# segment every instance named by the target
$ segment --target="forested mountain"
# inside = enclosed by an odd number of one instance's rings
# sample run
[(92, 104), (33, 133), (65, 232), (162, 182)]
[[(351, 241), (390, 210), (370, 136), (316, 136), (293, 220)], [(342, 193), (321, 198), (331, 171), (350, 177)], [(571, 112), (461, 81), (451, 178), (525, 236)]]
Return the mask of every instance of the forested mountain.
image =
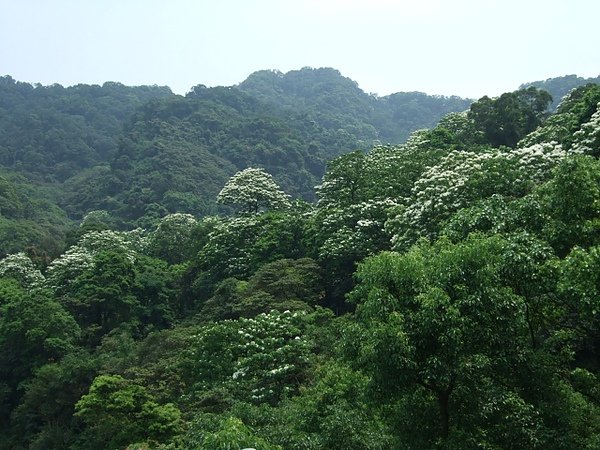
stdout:
[(58, 85), (44, 86), (18, 82), (8, 76), (0, 77), (0, 163), (3, 167), (23, 172), (30, 178), (48, 181), (64, 181), (83, 169), (111, 160), (117, 151), (119, 137), (123, 124), (137, 108), (152, 99), (164, 99), (174, 96), (169, 88), (153, 86), (127, 87), (118, 83), (107, 82), (102, 86), (79, 85), (67, 88)]
[[(60, 146), (42, 146), (48, 126), (34, 128), (29, 152), (63, 170), (59, 176), (42, 165), (25, 169), (28, 160), (18, 152), (0, 175), (0, 229), (4, 254), (0, 262), (0, 449), (139, 450), (237, 449), (278, 450), (396, 449), (429, 450), (513, 449), (592, 450), (600, 445), (600, 85), (588, 84), (570, 92), (551, 115), (549, 93), (530, 87), (473, 102), (467, 111), (446, 113), (431, 129), (415, 131), (405, 143), (369, 145), (378, 116), (366, 105), (402, 103), (402, 94), (381, 99), (361, 93), (353, 82), (328, 69), (287, 73), (259, 72), (236, 88), (194, 88), (184, 99), (161, 88), (145, 88), (113, 111), (130, 108), (115, 134), (111, 119), (97, 128), (59, 108), (40, 107), (38, 118), (50, 113), (92, 135), (118, 144), (84, 152), (83, 160), (60, 159)], [(4, 105), (2, 109), (3, 134), (30, 139)], [(308, 181), (318, 179), (315, 203), (299, 201)], [(63, 88), (26, 87), (8, 79), (8, 89), (63, 93)], [(6, 156), (18, 138), (6, 139), (1, 148)], [(67, 234), (69, 216), (84, 218)], [(336, 118), (336, 105), (343, 101), (349, 106)], [(96, 93), (116, 86), (90, 87)]]
[[(43, 192), (40, 198), (54, 206), (39, 211), (35, 200), (29, 201), (27, 216), (5, 212), (0, 218), (0, 254), (5, 254), (28, 243), (54, 255), (64, 240), (70, 219), (79, 220), (90, 210), (107, 210), (121, 226), (146, 225), (168, 213), (181, 212), (203, 215), (216, 212), (215, 196), (231, 174), (250, 166), (264, 167), (293, 197), (314, 200), (314, 188), (323, 174), (328, 160), (343, 153), (359, 149), (366, 151), (375, 141), (401, 142), (416, 128), (431, 126), (446, 112), (467, 109), (469, 101), (457, 98), (430, 97), (419, 93), (398, 94), (380, 99), (362, 92), (355, 83), (331, 69), (305, 69), (284, 74), (258, 71), (238, 86), (210, 88), (197, 85), (184, 97), (173, 94), (168, 87), (149, 86), (129, 87), (107, 81), (103, 86), (79, 85), (67, 88), (58, 85), (44, 86), (18, 82), (8, 76), (0, 78), (0, 166), (20, 177), (19, 185), (4, 188), (13, 191), (31, 182), (28, 193)], [(54, 224), (47, 235), (38, 225), (48, 221)], [(14, 211), (22, 207), (16, 204), (4, 209)], [(284, 84), (277, 88), (270, 79)], [(11, 202), (8, 195), (2, 202)]]
[(384, 97), (380, 97), (363, 92), (353, 80), (344, 77), (336, 70), (328, 68), (315, 69), (305, 68), (283, 74), (277, 71), (260, 71), (251, 75), (239, 85), (240, 89), (274, 106), (308, 118), (314, 123), (329, 129), (345, 130), (370, 145), (374, 139), (386, 143), (397, 143), (404, 142), (413, 130), (433, 127), (441, 117), (447, 113), (467, 110), (472, 100), (457, 97), (431, 96), (418, 92), (401, 92)]
[(600, 84), (600, 76), (587, 78), (579, 77), (576, 75), (566, 75), (561, 77), (550, 78), (545, 80), (530, 82), (524, 84), (520, 86), (521, 89), (529, 87), (535, 87), (546, 91), (550, 93), (553, 99), (551, 106), (554, 111), (560, 103), (563, 97), (569, 93), (573, 89), (586, 84)]

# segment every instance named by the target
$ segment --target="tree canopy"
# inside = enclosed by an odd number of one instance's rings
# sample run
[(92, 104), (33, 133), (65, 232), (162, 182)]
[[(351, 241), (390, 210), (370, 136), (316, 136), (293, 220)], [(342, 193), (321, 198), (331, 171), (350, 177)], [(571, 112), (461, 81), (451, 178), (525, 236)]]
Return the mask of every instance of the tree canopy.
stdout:
[(453, 112), (400, 143), (382, 143), (375, 139), (404, 134), (401, 104), (408, 99), (407, 115), (459, 104), (459, 99), (396, 94), (382, 99), (366, 93), (332, 69), (305, 69), (288, 73), (258, 72), (239, 86), (211, 88), (198, 85), (184, 98), (159, 87), (131, 88), (116, 84), (71, 88), (34, 86), (0, 78), (0, 178), (0, 449), (132, 449), (145, 450), (230, 449), (299, 450), (394, 449), (431, 450), (510, 449), (591, 450), (600, 446), (600, 92), (596, 84), (572, 89), (553, 113), (547, 109), (549, 94), (530, 88), (475, 102), (469, 111)]

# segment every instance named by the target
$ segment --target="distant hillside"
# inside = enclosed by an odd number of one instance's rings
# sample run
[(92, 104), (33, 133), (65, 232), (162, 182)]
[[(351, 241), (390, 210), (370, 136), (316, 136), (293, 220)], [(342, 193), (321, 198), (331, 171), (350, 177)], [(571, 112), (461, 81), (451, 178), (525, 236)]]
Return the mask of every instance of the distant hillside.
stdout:
[(551, 107), (554, 111), (563, 97), (573, 89), (589, 83), (600, 84), (600, 75), (597, 77), (585, 78), (579, 77), (576, 75), (567, 75), (559, 77), (551, 78), (545, 80), (529, 82), (522, 85), (520, 88), (526, 88), (531, 86), (548, 91), (553, 96), (553, 102)]
[(34, 85), (16, 81), (9, 76), (0, 77), (0, 164), (4, 167), (26, 173), (29, 177), (51, 181), (64, 181), (80, 170), (105, 162), (113, 157), (118, 147), (118, 140), (123, 124), (138, 107), (150, 100), (170, 97), (174, 95), (168, 87), (149, 86), (129, 87), (109, 81), (103, 85), (81, 85), (65, 88), (57, 84), (49, 86)]
[(317, 123), (327, 128), (338, 127), (364, 139), (375, 139), (387, 143), (400, 143), (407, 139), (411, 132), (417, 129), (433, 127), (441, 117), (450, 112), (467, 110), (472, 100), (457, 97), (433, 96), (418, 92), (401, 92), (383, 97), (378, 97), (364, 93), (354, 81), (341, 75), (337, 70), (329, 68), (305, 68), (285, 73), (276, 71), (263, 71), (255, 72), (239, 85), (240, 89), (276, 107), (307, 114)]
[(98, 86), (79, 85), (67, 88), (58, 85), (44, 86), (18, 82), (8, 76), (0, 78), (0, 165), (22, 174), (34, 183), (50, 183), (59, 188), (59, 204), (72, 218), (79, 218), (89, 210), (105, 209), (124, 221), (133, 221), (147, 214), (157, 215), (178, 211), (205, 214), (215, 211), (214, 197), (232, 173), (250, 166), (261, 166), (274, 175), (283, 188), (293, 196), (310, 200), (314, 198), (313, 187), (318, 184), (329, 160), (346, 152), (371, 148), (374, 142), (394, 143), (403, 142), (414, 129), (433, 126), (447, 112), (467, 109), (470, 101), (456, 97), (434, 97), (419, 93), (400, 93), (380, 98), (364, 93), (353, 80), (343, 77), (337, 70), (305, 68), (285, 74), (271, 71), (258, 71), (237, 86), (208, 88), (201, 85), (193, 87), (186, 97), (175, 95), (166, 87), (151, 86), (131, 87), (111, 82)]

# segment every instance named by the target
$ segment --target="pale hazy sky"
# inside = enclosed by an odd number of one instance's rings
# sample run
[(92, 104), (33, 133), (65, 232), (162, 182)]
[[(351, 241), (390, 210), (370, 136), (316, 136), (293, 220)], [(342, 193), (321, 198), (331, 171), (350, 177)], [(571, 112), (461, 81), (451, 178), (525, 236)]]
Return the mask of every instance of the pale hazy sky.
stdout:
[(381, 95), (402, 91), (421, 91), (431, 94), (458, 95), (475, 98), (514, 90), (523, 82), (570, 74), (587, 77), (600, 75), (600, 1), (594, 0), (206, 0), (0, 0), (0, 75), (9, 75), (20, 81), (63, 84), (119, 82), (129, 85), (152, 84), (167, 85), (181, 95), (198, 83), (209, 86), (238, 84), (256, 70), (276, 69), (284, 72), (305, 67), (332, 67), (356, 81), (363, 90)]

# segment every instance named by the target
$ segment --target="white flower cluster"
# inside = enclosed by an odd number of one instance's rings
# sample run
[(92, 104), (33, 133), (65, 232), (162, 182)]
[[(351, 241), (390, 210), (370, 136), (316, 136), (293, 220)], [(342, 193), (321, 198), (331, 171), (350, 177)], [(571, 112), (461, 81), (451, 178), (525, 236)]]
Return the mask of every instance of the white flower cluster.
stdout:
[[(481, 184), (488, 187), (490, 192), (508, 194), (521, 191), (548, 178), (552, 170), (568, 153), (556, 142), (535, 144), (525, 148), (519, 148), (508, 151), (493, 149), (479, 153), (463, 151), (454, 151), (444, 157), (440, 163), (426, 170), (418, 181), (414, 184), (411, 197), (405, 200), (406, 206), (400, 218), (396, 218), (385, 225), (392, 234), (392, 243), (397, 248), (401, 245), (409, 245), (417, 236), (429, 236), (438, 224), (452, 213), (466, 206), (483, 196)], [(412, 229), (411, 236), (406, 238), (407, 229)]]
[(461, 112), (452, 112), (447, 114), (443, 117), (439, 121), (437, 126), (448, 130), (454, 133), (461, 133), (472, 129), (473, 125), (473, 120), (468, 117), (468, 111)]
[(286, 311), (282, 313), (274, 311), (248, 319), (239, 319), (239, 331), (241, 356), (237, 361), (235, 371), (232, 375), (232, 379), (249, 381), (255, 386), (252, 390), (252, 400), (257, 401), (264, 401), (281, 392), (282, 388), (287, 384), (284, 380), (288, 375), (296, 373), (308, 360), (308, 344), (296, 324), (299, 314)]
[(407, 148), (420, 148), (424, 145), (428, 143), (428, 135), (429, 129), (419, 129), (411, 133), (411, 134), (404, 144), (402, 144), (402, 147)]
[(190, 229), (197, 225), (197, 221), (193, 215), (184, 213), (174, 213), (166, 216), (162, 218), (156, 230), (164, 229), (165, 228), (169, 230)]
[[(303, 313), (297, 313), (272, 311), (252, 318), (243, 318), (236, 320), (227, 320), (206, 326), (191, 340), (189, 354), (195, 359), (194, 370), (199, 379), (209, 378), (209, 383), (214, 383), (214, 367), (225, 359), (231, 362), (222, 373), (226, 377), (220, 380), (224, 387), (237, 392), (249, 400), (260, 402), (278, 399), (283, 393), (295, 388), (294, 382), (309, 361), (310, 346), (302, 331)], [(200, 381), (199, 388), (204, 389), (210, 385)]]
[(156, 229), (149, 234), (147, 240), (147, 245), (150, 250), (162, 247), (177, 253), (177, 250), (189, 245), (192, 233), (198, 223), (192, 214), (177, 213), (166, 215), (162, 218)]
[(250, 262), (249, 244), (255, 240), (259, 229), (259, 221), (253, 216), (246, 216), (244, 217), (236, 217), (216, 223), (213, 230), (209, 233), (207, 243), (203, 248), (199, 254), (200, 263), (208, 267), (221, 267), (226, 276), (245, 276)]
[(80, 224), (80, 227), (84, 227), (84, 226), (93, 224), (102, 223), (108, 224), (112, 219), (110, 213), (104, 210), (92, 210), (87, 213), (83, 218)]
[(127, 232), (121, 232), (109, 230), (93, 231), (83, 235), (77, 245), (73, 246), (49, 265), (46, 278), (46, 286), (56, 290), (67, 288), (73, 280), (82, 274), (88, 269), (94, 266), (94, 259), (99, 252), (111, 250), (124, 253), (131, 262), (135, 261), (138, 254), (146, 246), (146, 237), (141, 229), (137, 229)]
[(94, 255), (88, 250), (80, 246), (73, 246), (58, 258), (53, 261), (49, 266), (46, 275), (46, 285), (51, 288), (57, 291), (68, 288), (72, 281), (94, 265)]
[(404, 214), (414, 226), (421, 227), (421, 222), (433, 215), (439, 215), (451, 210), (455, 210), (463, 206), (466, 199), (462, 196), (465, 192), (464, 187), (470, 176), (481, 171), (485, 163), (490, 160), (499, 157), (499, 151), (495, 150), (489, 152), (477, 153), (462, 151), (453, 151), (444, 158), (441, 163), (426, 170), (415, 184), (412, 190), (412, 198), (409, 202)]
[(540, 144), (552, 142), (562, 142), (563, 139), (570, 134), (569, 125), (576, 120), (575, 115), (570, 112), (559, 113), (551, 116), (545, 121), (543, 125), (538, 127), (518, 142), (517, 147), (522, 148), (532, 146), (535, 144)]
[(92, 231), (83, 235), (77, 245), (94, 254), (103, 251), (111, 250), (125, 253), (130, 261), (134, 262), (138, 253), (144, 250), (147, 243), (147, 239), (142, 229), (135, 229), (131, 231), (123, 232), (110, 230)]
[(518, 169), (532, 181), (538, 183), (547, 179), (552, 169), (563, 159), (569, 154), (580, 153), (577, 150), (565, 151), (560, 144), (554, 141), (535, 144), (528, 147), (511, 150), (506, 156), (509, 159), (514, 159), (517, 163)]
[(23, 252), (9, 255), (0, 260), (0, 277), (7, 277), (16, 279), (25, 289), (33, 289), (42, 286), (45, 280), (44, 276), (42, 274), (34, 265), (30, 258)]
[(260, 168), (248, 168), (233, 175), (220, 192), (217, 197), (217, 202), (226, 205), (235, 205), (241, 208), (247, 212), (258, 212), (261, 208), (274, 209), (284, 209), (290, 206), (289, 196), (282, 191), (274, 180), (272, 176)]
[(573, 145), (573, 149), (582, 153), (597, 155), (600, 153), (600, 103), (598, 103), (596, 111), (594, 112), (589, 121), (583, 124), (580, 129), (574, 133), (575, 141)]
[(381, 250), (382, 242), (389, 242), (389, 236), (385, 233), (384, 225), (388, 217), (388, 211), (398, 206), (394, 200), (388, 198), (381, 200), (375, 200), (368, 202), (361, 202), (345, 208), (328, 209), (328, 214), (323, 220), (321, 227), (327, 237), (319, 250), (319, 257), (323, 259), (356, 258), (361, 259)]

